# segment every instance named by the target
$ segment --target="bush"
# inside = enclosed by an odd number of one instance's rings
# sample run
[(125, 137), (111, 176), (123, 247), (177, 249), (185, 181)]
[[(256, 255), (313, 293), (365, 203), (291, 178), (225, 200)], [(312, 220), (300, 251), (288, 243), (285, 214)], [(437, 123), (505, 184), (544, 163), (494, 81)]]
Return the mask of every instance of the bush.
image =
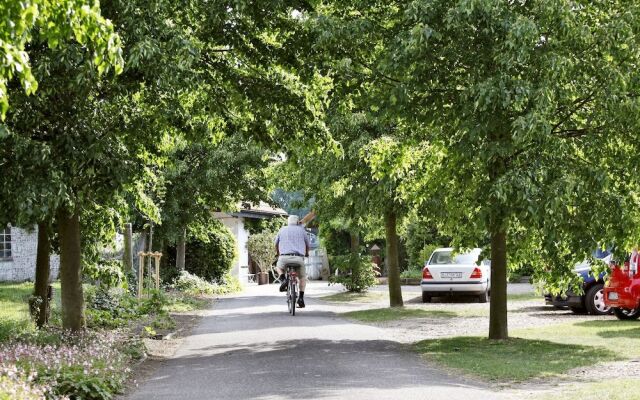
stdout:
[(277, 234), (276, 232), (267, 231), (251, 235), (248, 240), (247, 247), (250, 257), (258, 266), (261, 272), (268, 272), (270, 266), (275, 259), (274, 243), (274, 239)]
[(240, 291), (242, 288), (239, 280), (228, 273), (223, 276), (219, 283), (213, 283), (199, 277), (186, 271), (182, 271), (180, 275), (176, 280), (172, 287), (177, 290), (193, 296), (210, 295), (216, 295), (232, 293)]
[(100, 285), (107, 288), (122, 287), (128, 287), (127, 278), (123, 271), (122, 260), (111, 259), (109, 260), (101, 260), (96, 264), (87, 263), (82, 271), (86, 276)]
[(371, 262), (368, 256), (351, 255), (345, 256), (335, 257), (335, 265), (342, 271), (348, 271), (346, 275), (330, 276), (331, 281), (342, 284), (349, 292), (361, 292), (365, 291), (370, 287), (375, 285), (377, 281), (375, 277), (379, 274), (376, 269), (376, 265)]
[(421, 279), (422, 277), (422, 270), (421, 268), (417, 268), (413, 267), (415, 268), (410, 268), (404, 271), (400, 274), (400, 277), (404, 279)]
[[(208, 281), (218, 281), (223, 279), (224, 274), (230, 271), (234, 260), (236, 256), (236, 243), (235, 239), (228, 229), (220, 224), (216, 226), (209, 232), (204, 241), (193, 239), (188, 241), (186, 245), (185, 260), (185, 268), (189, 273), (194, 274)], [(161, 270), (162, 279), (166, 282), (174, 281), (178, 276), (180, 272), (175, 269), (176, 251), (175, 247), (168, 248), (163, 268)]]

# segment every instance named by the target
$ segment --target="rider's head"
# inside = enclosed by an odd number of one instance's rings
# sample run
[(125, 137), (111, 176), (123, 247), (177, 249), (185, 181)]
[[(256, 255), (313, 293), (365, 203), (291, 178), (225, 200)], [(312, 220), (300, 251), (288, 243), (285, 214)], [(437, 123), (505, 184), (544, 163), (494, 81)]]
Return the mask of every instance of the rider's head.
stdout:
[(298, 225), (299, 219), (300, 218), (296, 215), (290, 215), (288, 218), (288, 225), (291, 226)]

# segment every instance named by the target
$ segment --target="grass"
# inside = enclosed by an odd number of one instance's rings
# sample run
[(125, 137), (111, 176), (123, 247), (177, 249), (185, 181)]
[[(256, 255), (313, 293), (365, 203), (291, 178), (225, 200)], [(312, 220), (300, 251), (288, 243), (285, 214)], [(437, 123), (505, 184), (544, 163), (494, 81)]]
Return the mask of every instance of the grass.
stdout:
[(485, 338), (475, 337), (456, 337), (444, 339), (420, 341), (415, 346), (416, 350), (429, 358), (448, 367), (462, 370), (467, 373), (486, 379), (504, 381), (522, 381), (533, 378), (549, 376), (561, 374), (573, 368), (595, 364), (600, 361), (606, 361), (616, 359), (615, 355), (607, 351), (589, 346), (556, 343), (549, 341), (514, 338), (503, 341), (491, 341)]
[(28, 299), (33, 290), (33, 283), (0, 283), (0, 342), (8, 340), (13, 336), (30, 328), (31, 326), (30, 317), (28, 307)]
[(204, 309), (208, 308), (211, 303), (211, 299), (187, 295), (180, 293), (172, 293), (168, 293), (169, 300), (169, 304), (165, 307), (166, 311), (178, 313), (182, 312), (186, 312)]
[(540, 295), (533, 293), (519, 293), (517, 294), (508, 294), (507, 298), (509, 302), (510, 301), (527, 301), (538, 300), (543, 301), (543, 297)]
[[(9, 340), (17, 334), (34, 330), (35, 327), (30, 318), (28, 304), (28, 300), (33, 292), (33, 282), (25, 282), (21, 283), (0, 283), (0, 342)], [(57, 310), (60, 310), (60, 282), (52, 283), (54, 296), (51, 306), (52, 314), (52, 319)]]
[(371, 292), (371, 291), (360, 293), (346, 292), (346, 291), (329, 295), (322, 297), (323, 300), (331, 302), (375, 302), (384, 299), (389, 295), (385, 292)]
[(558, 399), (569, 400), (600, 400), (604, 399), (611, 400), (623, 400), (640, 399), (640, 386), (637, 379), (616, 379), (603, 382), (585, 383), (578, 385), (574, 385), (559, 392), (554, 392), (537, 398), (541, 400), (554, 400)]
[(518, 330), (513, 332), (514, 336), (527, 339), (542, 339), (564, 344), (579, 344), (603, 348), (617, 355), (620, 360), (631, 357), (640, 357), (640, 323), (636, 321), (620, 321), (613, 318), (609, 319), (586, 321)]
[(436, 310), (428, 310), (413, 308), (395, 307), (393, 308), (382, 308), (348, 312), (342, 314), (343, 316), (365, 322), (382, 322), (400, 319), (415, 318), (451, 318), (457, 316), (456, 312)]

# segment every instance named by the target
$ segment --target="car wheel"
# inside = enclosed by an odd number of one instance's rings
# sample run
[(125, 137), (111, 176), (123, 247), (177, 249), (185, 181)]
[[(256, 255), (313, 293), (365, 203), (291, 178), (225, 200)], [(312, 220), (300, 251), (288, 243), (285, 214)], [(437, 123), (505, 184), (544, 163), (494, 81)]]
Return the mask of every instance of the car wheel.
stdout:
[(620, 320), (634, 320), (639, 318), (640, 316), (640, 309), (631, 309), (617, 308), (617, 307), (612, 309), (616, 317)]
[(484, 293), (478, 296), (478, 299), (479, 303), (487, 303), (489, 296), (488, 292), (484, 292)]
[(601, 283), (594, 285), (587, 291), (585, 301), (586, 308), (589, 314), (594, 315), (605, 315), (611, 313), (611, 308), (607, 306), (604, 301), (604, 293), (603, 288), (605, 286)]
[(429, 296), (426, 292), (422, 292), (422, 302), (425, 303), (430, 303), (431, 301), (431, 296)]

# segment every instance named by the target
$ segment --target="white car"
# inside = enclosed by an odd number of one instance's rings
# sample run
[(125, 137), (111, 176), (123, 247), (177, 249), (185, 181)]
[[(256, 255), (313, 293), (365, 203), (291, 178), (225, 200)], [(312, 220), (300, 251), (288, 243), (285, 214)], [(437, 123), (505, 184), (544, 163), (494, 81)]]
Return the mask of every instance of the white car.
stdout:
[(432, 297), (436, 297), (452, 295), (475, 295), (481, 303), (487, 302), (490, 294), (491, 269), (489, 260), (484, 260), (479, 264), (477, 263), (482, 249), (476, 248), (466, 253), (459, 253), (453, 256), (453, 248), (439, 248), (434, 251), (423, 269), (421, 285), (423, 302), (430, 302)]

